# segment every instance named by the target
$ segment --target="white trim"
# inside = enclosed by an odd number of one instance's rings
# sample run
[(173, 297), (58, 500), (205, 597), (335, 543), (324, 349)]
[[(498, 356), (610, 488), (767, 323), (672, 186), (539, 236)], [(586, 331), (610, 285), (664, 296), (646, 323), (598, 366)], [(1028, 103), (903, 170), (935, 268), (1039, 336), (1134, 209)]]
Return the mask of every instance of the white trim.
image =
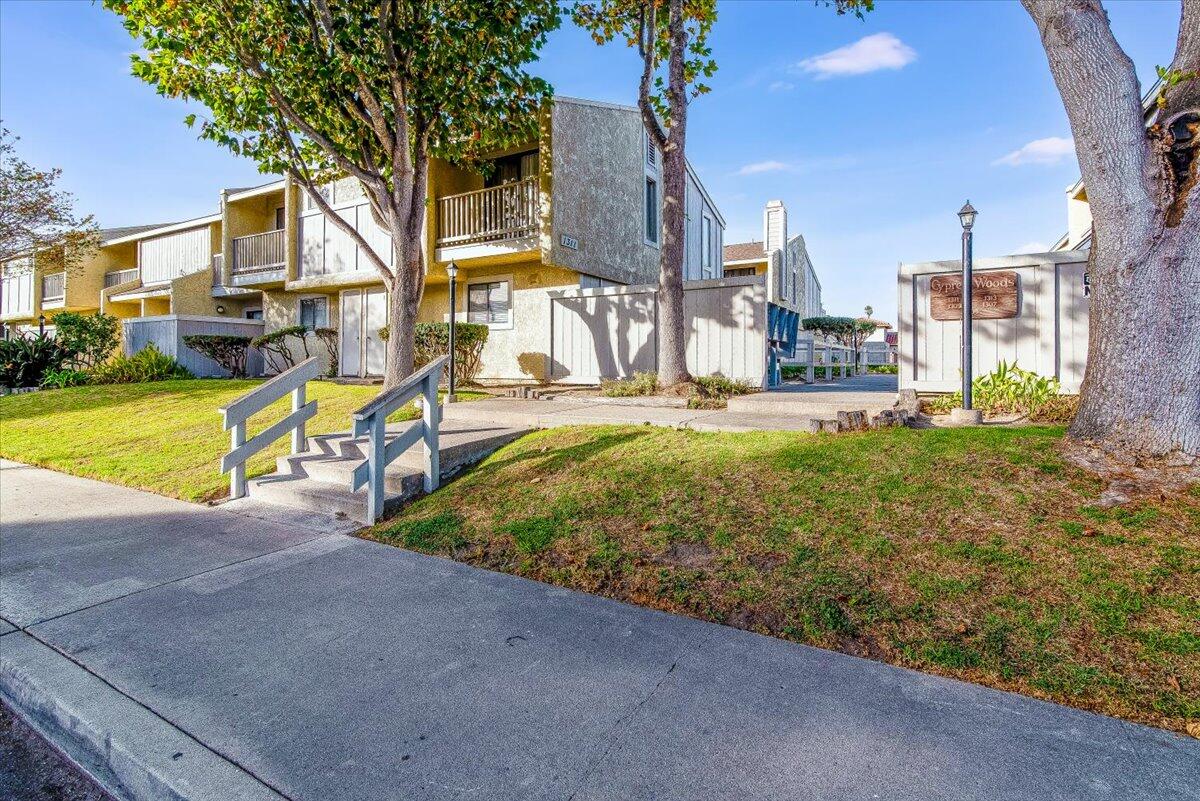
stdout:
[(162, 315), (120, 318), (120, 322), (124, 323), (148, 321), (180, 320), (206, 322), (217, 322), (231, 324), (265, 325), (265, 320), (252, 320), (241, 318), (234, 318), (217, 316), (168, 314)]
[(220, 212), (202, 217), (149, 229), (105, 242), (104, 246), (135, 242), (192, 229), (206, 227), (213, 223), (222, 221), (222, 214)]
[(228, 201), (241, 200), (272, 193), (286, 188), (286, 180), (281, 179), (273, 182), (227, 194), (226, 199)]
[(768, 262), (768, 258), (765, 254), (764, 256), (751, 259), (730, 260), (722, 262), (724, 266), (737, 265), (764, 264)]

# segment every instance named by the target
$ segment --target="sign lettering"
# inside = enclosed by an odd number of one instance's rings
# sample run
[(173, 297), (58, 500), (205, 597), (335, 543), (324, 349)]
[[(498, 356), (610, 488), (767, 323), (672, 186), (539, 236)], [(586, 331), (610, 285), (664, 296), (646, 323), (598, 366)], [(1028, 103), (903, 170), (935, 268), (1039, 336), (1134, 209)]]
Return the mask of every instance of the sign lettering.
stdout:
[[(1018, 274), (1013, 271), (988, 271), (973, 274), (972, 289), (972, 319), (1000, 319), (1017, 317), (1019, 309), (1020, 283)], [(930, 282), (930, 308), (932, 319), (940, 321), (963, 320), (963, 280), (961, 274), (935, 275)]]

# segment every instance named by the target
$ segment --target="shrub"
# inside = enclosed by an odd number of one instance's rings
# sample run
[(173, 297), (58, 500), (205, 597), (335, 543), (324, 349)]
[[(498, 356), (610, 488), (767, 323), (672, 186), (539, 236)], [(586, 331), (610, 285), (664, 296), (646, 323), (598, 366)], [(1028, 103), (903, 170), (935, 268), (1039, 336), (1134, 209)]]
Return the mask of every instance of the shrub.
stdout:
[(182, 340), (187, 347), (215, 361), (235, 378), (240, 378), (246, 376), (246, 367), (247, 349), (251, 341), (251, 337), (232, 335), (202, 334), (200, 335), (185, 335)]
[(868, 372), (872, 374), (889, 374), (894, 375), (898, 374), (898, 365), (892, 364), (886, 364), (882, 365), (868, 365)]
[[(1069, 412), (1073, 416), (1073, 402), (1060, 400), (1061, 385), (1057, 378), (1041, 376), (1034, 372), (1020, 369), (1015, 362), (1010, 364), (1002, 360), (993, 372), (975, 379), (972, 383), (973, 406), (986, 415), (1015, 414), (1037, 418), (1045, 409), (1047, 414), (1062, 416)], [(958, 391), (926, 401), (926, 408), (934, 414), (944, 414), (962, 405), (962, 392)]]
[(688, 403), (689, 408), (724, 408), (729, 397), (748, 394), (758, 390), (746, 381), (728, 378), (720, 374), (714, 374), (707, 376), (698, 376), (693, 378), (694, 393)]
[(653, 372), (636, 372), (628, 379), (602, 381), (600, 391), (603, 396), (610, 397), (634, 397), (654, 395), (658, 389), (658, 381), (657, 374)]
[(253, 339), (249, 344), (263, 353), (268, 365), (274, 372), (279, 373), (295, 366), (296, 362), (290, 348), (289, 337), (298, 338), (304, 347), (306, 358), (308, 357), (306, 338), (307, 329), (300, 325), (295, 325), (281, 328)]
[(162, 353), (152, 342), (132, 356), (119, 355), (110, 361), (95, 368), (91, 374), (91, 383), (100, 384), (121, 384), (192, 378), (192, 374), (173, 358)]
[(61, 370), (69, 355), (57, 340), (43, 334), (34, 336), (24, 335), (0, 341), (0, 384), (15, 388), (38, 387), (47, 372)]
[(68, 368), (68, 369), (46, 371), (41, 380), (41, 387), (49, 389), (60, 389), (88, 384), (90, 377), (89, 373)]
[[(486, 325), (469, 323), (455, 323), (455, 356), (456, 384), (472, 382), (481, 368), (482, 351), (490, 332)], [(415, 343), (414, 362), (417, 367), (423, 366), (436, 358), (449, 352), (449, 323), (418, 323), (415, 327)], [(390, 327), (385, 326), (378, 331), (382, 340), (387, 341)]]
[(312, 332), (317, 339), (326, 346), (329, 359), (329, 366), (327, 374), (330, 378), (338, 375), (338, 332), (336, 328), (321, 327), (313, 330)]
[(70, 312), (64, 312), (55, 316), (53, 321), (56, 329), (55, 338), (68, 354), (68, 359), (75, 368), (86, 371), (102, 363), (110, 357), (119, 344), (118, 318), (102, 313), (87, 315)]

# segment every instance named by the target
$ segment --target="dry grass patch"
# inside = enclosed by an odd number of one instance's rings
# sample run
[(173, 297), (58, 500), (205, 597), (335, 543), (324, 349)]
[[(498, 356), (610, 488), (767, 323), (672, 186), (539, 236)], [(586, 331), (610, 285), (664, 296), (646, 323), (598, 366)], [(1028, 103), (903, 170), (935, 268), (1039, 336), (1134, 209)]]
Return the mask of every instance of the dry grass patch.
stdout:
[(475, 470), (366, 534), (374, 539), (592, 593), (1018, 692), (1180, 731), (1200, 724), (1200, 490), (1112, 509), (1095, 506), (1101, 484), (1059, 457), (1062, 428), (1029, 426), (1016, 429), (890, 430), (832, 437), (779, 433), (713, 434), (633, 427), (562, 429), (534, 434), (494, 454)]

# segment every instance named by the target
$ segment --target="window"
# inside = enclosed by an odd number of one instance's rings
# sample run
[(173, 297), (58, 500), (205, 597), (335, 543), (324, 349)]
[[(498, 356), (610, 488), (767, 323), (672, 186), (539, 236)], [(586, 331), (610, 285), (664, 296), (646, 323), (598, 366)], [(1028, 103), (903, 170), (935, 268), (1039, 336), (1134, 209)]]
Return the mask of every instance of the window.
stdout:
[(283, 230), (285, 227), (286, 216), (285, 215), (285, 207), (278, 207), (275, 211), (275, 230)]
[(245, 310), (245, 319), (252, 320), (263, 320), (263, 310), (260, 308), (249, 308)]
[(468, 284), (468, 322), (492, 325), (507, 325), (510, 321), (510, 283), (506, 281), (495, 281), (483, 283)]
[(580, 288), (598, 288), (623, 286), (625, 285), (615, 281), (586, 274), (579, 273), (579, 284)]
[(726, 268), (724, 271), (724, 278), (736, 277), (753, 276), (756, 274), (755, 268), (751, 267), (745, 268)]
[(712, 229), (712, 220), (708, 215), (702, 216), (701, 235), (701, 256), (702, 274), (704, 278), (713, 277), (713, 252)]
[(324, 297), (315, 297), (311, 298), (301, 298), (300, 303), (300, 324), (309, 330), (328, 327), (328, 299)]
[(658, 185), (655, 179), (647, 177), (645, 187), (645, 222), (646, 226), (645, 235), (647, 243), (657, 245), (659, 236), (658, 207)]
[(644, 133), (645, 147), (645, 152), (646, 166), (651, 169), (657, 169), (657, 151), (648, 132)]

